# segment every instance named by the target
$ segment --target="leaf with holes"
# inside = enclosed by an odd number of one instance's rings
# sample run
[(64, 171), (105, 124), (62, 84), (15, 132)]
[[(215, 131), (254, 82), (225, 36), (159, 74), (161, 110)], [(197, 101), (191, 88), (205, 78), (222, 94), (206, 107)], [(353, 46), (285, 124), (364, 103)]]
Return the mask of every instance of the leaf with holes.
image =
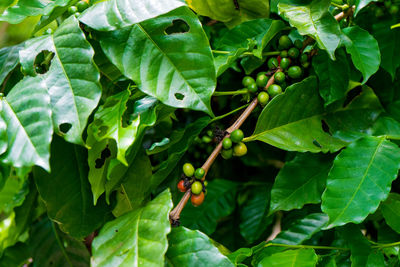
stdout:
[(30, 167), (37, 165), (50, 172), (49, 160), (50, 156), (50, 143), (52, 139), (53, 130), (53, 126), (51, 118), (52, 114), (50, 104), (50, 97), (48, 93), (46, 85), (40, 77), (27, 77), (18, 83), (10, 92), (7, 96), (1, 99), (1, 104), (2, 116), (7, 126), (7, 134), (8, 138), (7, 151), (1, 157), (1, 161), (6, 164), (17, 168), (26, 167)]
[(323, 212), (329, 215), (330, 220), (328, 228), (343, 225), (350, 222), (359, 223), (376, 210), (381, 202), (387, 198), (390, 190), (392, 181), (395, 179), (400, 168), (400, 148), (383, 137), (365, 137), (351, 144), (337, 156), (328, 177), (326, 189), (322, 197), (322, 208)]
[(343, 33), (341, 37), (341, 41), (346, 48), (346, 52), (350, 54), (354, 65), (363, 75), (363, 79), (362, 83), (364, 84), (369, 78), (372, 75), (378, 70), (381, 61), (381, 57), (379, 49), (378, 43), (375, 38), (366, 31), (361, 28), (357, 26), (352, 27), (343, 29)]
[[(113, 64), (117, 66), (123, 74), (137, 83), (141, 91), (156, 98), (167, 105), (180, 108), (188, 108), (202, 111), (212, 114), (210, 100), (216, 85), (215, 71), (213, 58), (207, 38), (196, 15), (185, 6), (160, 17), (153, 19), (119, 30), (101, 34), (101, 45), (103, 50)], [(189, 26), (187, 32), (166, 33), (174, 22)]]
[(39, 75), (48, 89), (51, 99), (51, 105), (53, 113), (53, 120), (56, 132), (64, 137), (67, 141), (78, 144), (83, 144), (82, 135), (85, 128), (89, 116), (97, 105), (101, 94), (101, 88), (99, 83), (100, 75), (98, 70), (94, 64), (93, 59), (94, 51), (88, 42), (87, 42), (77, 20), (73, 15), (60, 25), (53, 35), (47, 35), (32, 39), (26, 42), (26, 46), (20, 53), (21, 64), (29, 75), (36, 75), (34, 68), (34, 62), (37, 55), (42, 51), (49, 51), (54, 53), (54, 58), (52, 59), (49, 71), (43, 75)]
[(298, 32), (302, 35), (308, 35), (314, 38), (320, 48), (327, 51), (331, 59), (335, 59), (335, 51), (339, 44), (340, 40), (340, 33), (341, 35), (339, 24), (328, 10), (331, 0), (316, 0), (311, 2), (307, 5), (302, 5), (302, 2), (293, 1), (289, 1), (289, 3), (283, 2), (279, 2), (278, 7), (280, 13), (289, 21), (290, 25), (297, 28)]
[(172, 207), (171, 194), (166, 190), (145, 206), (132, 211), (109, 222), (100, 230), (99, 234), (94, 240), (92, 244), (92, 249), (93, 253), (92, 260), (92, 266), (125, 266), (129, 265), (140, 266), (162, 266), (164, 263), (164, 255), (168, 246), (167, 235), (170, 231), (169, 213)]
[(328, 133), (324, 132), (322, 122), (324, 113), (323, 105), (317, 90), (317, 82), (315, 77), (311, 76), (298, 83), (294, 84), (286, 89), (285, 93), (274, 98), (264, 109), (258, 119), (255, 131), (252, 136), (244, 139), (248, 141), (259, 140), (282, 149), (291, 151), (308, 152), (333, 152), (338, 150), (343, 147), (346, 143), (333, 137)]
[(110, 0), (100, 2), (87, 9), (79, 18), (80, 21), (94, 29), (102, 31), (109, 31), (127, 27), (158, 16), (185, 5), (185, 1), (181, 0), (148, 0), (144, 1), (128, 0)]
[(316, 203), (320, 203), (322, 194), (325, 188), (327, 176), (332, 164), (332, 157), (318, 154), (300, 154), (299, 152), (293, 160), (286, 163), (277, 176), (271, 192), (271, 200), (270, 213), (280, 210), (288, 211), (289, 210), (302, 208), (305, 204)]
[(168, 235), (169, 247), (166, 254), (167, 266), (183, 266), (181, 267), (200, 266), (210, 267), (217, 266), (226, 267), (234, 266), (227, 257), (223, 255), (207, 236), (199, 231), (194, 231), (181, 226), (177, 228), (173, 228), (170, 234)]

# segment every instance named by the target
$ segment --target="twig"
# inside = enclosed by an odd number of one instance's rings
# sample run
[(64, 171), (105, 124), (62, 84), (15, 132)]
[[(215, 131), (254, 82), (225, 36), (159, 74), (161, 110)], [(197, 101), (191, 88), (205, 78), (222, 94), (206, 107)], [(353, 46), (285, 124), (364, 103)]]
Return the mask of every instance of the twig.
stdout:
[(220, 21), (215, 20), (211, 20), (205, 24), (208, 26), (212, 26), (218, 23)]
[(270, 241), (275, 239), (277, 235), (281, 232), (281, 226), (282, 212), (281, 213), (280, 211), (276, 213), (276, 220), (271, 233), (269, 236), (266, 240), (266, 242)]

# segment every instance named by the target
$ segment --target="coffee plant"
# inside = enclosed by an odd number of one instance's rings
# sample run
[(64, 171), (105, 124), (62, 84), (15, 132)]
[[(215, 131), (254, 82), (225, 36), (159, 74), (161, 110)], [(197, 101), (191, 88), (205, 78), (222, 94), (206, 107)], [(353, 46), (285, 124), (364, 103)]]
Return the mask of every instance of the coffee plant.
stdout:
[(0, 4), (0, 239), (0, 266), (275, 266), (400, 266), (400, 134), (400, 1), (394, 0), (34, 0), (2, 0)]

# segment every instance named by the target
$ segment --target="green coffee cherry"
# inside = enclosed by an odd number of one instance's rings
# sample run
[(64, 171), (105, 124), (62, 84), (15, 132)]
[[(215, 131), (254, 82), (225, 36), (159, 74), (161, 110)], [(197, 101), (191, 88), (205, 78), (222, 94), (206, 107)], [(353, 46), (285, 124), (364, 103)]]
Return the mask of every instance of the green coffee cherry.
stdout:
[(267, 63), (269, 69), (276, 69), (278, 66), (279, 65), (278, 62), (277, 58), (273, 57), (274, 58), (270, 58)]
[(276, 82), (280, 84), (284, 82), (286, 77), (285, 78), (285, 74), (283, 72), (279, 71), (280, 72), (276, 72), (274, 76)]
[(286, 70), (289, 66), (291, 62), (289, 58), (282, 58), (280, 63), (280, 67), (284, 70)]
[(310, 66), (310, 62), (303, 62), (305, 63), (301, 63), (302, 67), (304, 68), (308, 68)]
[(391, 15), (395, 15), (399, 13), (399, 6), (395, 5), (393, 5), (389, 8), (389, 12)]
[(288, 53), (287, 50), (284, 50), (280, 52), (280, 55), (282, 59), (288, 57)]
[(288, 70), (288, 76), (291, 78), (296, 79), (301, 77), (302, 75), (302, 69), (298, 66), (291, 66)]
[(279, 85), (275, 84), (271, 84), (273, 85), (269, 86), (267, 90), (268, 94), (272, 97), (274, 97), (282, 93), (282, 89)]
[(226, 149), (230, 149), (232, 146), (232, 140), (228, 137), (227, 137), (223, 139), (222, 144), (223, 148)]
[(203, 188), (203, 186), (201, 182), (197, 181), (195, 181), (191, 186), (191, 192), (196, 195), (200, 194), (202, 192)]
[(198, 168), (196, 169), (194, 174), (195, 178), (199, 179), (203, 178), (205, 174), (205, 170), (202, 168)]
[(79, 1), (76, 5), (77, 8), (79, 12), (83, 12), (85, 10), (89, 7), (89, 4), (85, 1)]
[(261, 92), (258, 94), (258, 98), (257, 96), (259, 103), (262, 105), (260, 106), (265, 106), (268, 102), (269, 101), (269, 97), (268, 93), (264, 92)]
[(280, 37), (278, 42), (280, 47), (284, 49), (287, 49), (291, 47), (293, 43), (292, 42), (288, 36), (286, 35), (284, 35)]
[(211, 143), (212, 142), (212, 138), (210, 138), (210, 137), (205, 135), (205, 136), (202, 137), (202, 141), (205, 143)]
[(227, 159), (228, 159), (232, 158), (233, 154), (233, 150), (231, 149), (223, 149), (222, 151), (221, 149), (221, 154), (222, 158)]
[(183, 166), (183, 172), (186, 177), (192, 177), (194, 175), (195, 171), (195, 170), (192, 164), (190, 163), (185, 163)]
[(234, 146), (233, 151), (233, 155), (239, 157), (243, 156), (247, 154), (247, 149), (246, 145), (242, 142), (238, 143), (238, 144)]
[(300, 62), (303, 63), (307, 62), (308, 60), (308, 55), (304, 53), (302, 54), (301, 54), (300, 58)]
[(258, 75), (256, 81), (257, 86), (260, 87), (265, 87), (267, 85), (268, 81), (268, 77), (265, 75)]
[(255, 80), (250, 76), (245, 76), (242, 81), (243, 86), (247, 87), (252, 84), (255, 84)]
[(296, 59), (299, 55), (300, 53), (299, 49), (298, 49), (294, 47), (293, 47), (289, 49), (288, 52), (289, 57), (294, 58), (292, 59)]
[(256, 83), (253, 83), (251, 84), (247, 87), (248, 91), (252, 93), (256, 93), (258, 91), (258, 87)]
[(296, 48), (300, 50), (301, 48), (302, 50), (303, 45), (302, 41), (297, 39), (296, 41), (295, 39), (294, 45)]
[(244, 134), (242, 130), (238, 129), (236, 130), (235, 130), (231, 133), (230, 138), (231, 138), (232, 142), (237, 143), (241, 142), (243, 140), (244, 136)]
[(75, 6), (70, 6), (68, 9), (68, 13), (71, 15), (76, 14), (74, 13), (78, 12), (78, 8)]

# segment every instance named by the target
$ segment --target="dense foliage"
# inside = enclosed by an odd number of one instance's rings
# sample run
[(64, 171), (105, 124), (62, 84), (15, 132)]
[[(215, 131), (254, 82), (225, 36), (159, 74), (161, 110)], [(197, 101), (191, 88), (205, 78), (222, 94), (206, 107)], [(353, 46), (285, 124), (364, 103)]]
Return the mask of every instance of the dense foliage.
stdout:
[(173, 0), (2, 0), (0, 4), (0, 47), (0, 220), (0, 266), (376, 266), (400, 266), (400, 183), (398, 177), (400, 166), (400, 1), (396, 0)]

